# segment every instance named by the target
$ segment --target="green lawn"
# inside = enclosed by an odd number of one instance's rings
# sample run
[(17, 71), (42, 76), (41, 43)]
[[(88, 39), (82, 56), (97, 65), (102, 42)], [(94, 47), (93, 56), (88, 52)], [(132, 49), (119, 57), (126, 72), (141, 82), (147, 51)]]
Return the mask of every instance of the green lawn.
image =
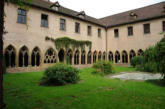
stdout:
[[(158, 85), (151, 83), (153, 82), (135, 81), (124, 81), (117, 79), (110, 79), (102, 77), (98, 75), (92, 75), (91, 72), (94, 69), (89, 68), (85, 69), (82, 69), (80, 75), (81, 79), (80, 83), (72, 85), (53, 87), (39, 86), (39, 82), (44, 72), (37, 72), (17, 74), (6, 74), (4, 78), (4, 87), (5, 101), (7, 105), (7, 109), (165, 109), (165, 87)], [(132, 68), (116, 67), (117, 72), (136, 70)]]

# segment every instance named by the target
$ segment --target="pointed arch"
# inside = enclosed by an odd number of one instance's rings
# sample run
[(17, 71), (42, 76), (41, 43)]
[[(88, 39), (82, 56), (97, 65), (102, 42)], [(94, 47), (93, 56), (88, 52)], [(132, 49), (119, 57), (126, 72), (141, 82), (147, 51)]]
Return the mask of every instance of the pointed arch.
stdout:
[(115, 63), (119, 63), (120, 61), (120, 54), (117, 50), (115, 53)]
[(40, 51), (38, 47), (36, 47), (32, 50), (31, 59), (31, 65), (34, 66), (40, 66), (40, 62), (41, 56), (40, 55)]
[(97, 57), (97, 53), (98, 52), (94, 51), (93, 56), (93, 63), (96, 63)]
[(106, 52), (104, 50), (103, 55), (103, 59), (105, 62), (106, 58)]
[(76, 51), (74, 55), (74, 64), (77, 65), (79, 64), (79, 56), (80, 54), (79, 50), (76, 50)]
[(19, 67), (27, 67), (28, 65), (28, 64), (29, 54), (28, 56), (29, 51), (27, 47), (25, 46), (24, 46), (20, 49), (19, 54)]
[(6, 67), (15, 67), (16, 63), (15, 65), (16, 61), (16, 52), (15, 48), (11, 45), (10, 45), (6, 48), (5, 53), (5, 57)]
[(136, 54), (134, 50), (131, 50), (130, 53), (129, 57), (131, 62), (132, 58), (136, 56)]
[(70, 48), (67, 52), (67, 58), (66, 56), (67, 62), (67, 64), (72, 65), (72, 60), (73, 54), (71, 49)]
[(57, 58), (56, 53), (53, 48), (50, 48), (46, 51), (44, 59), (44, 63), (56, 63), (57, 62)]
[(58, 53), (59, 62), (64, 62), (65, 57), (65, 53), (64, 49), (60, 49), (60, 51)]
[(81, 54), (81, 64), (85, 64), (86, 63), (85, 59), (86, 61), (86, 53), (84, 49)]
[(98, 61), (101, 61), (102, 57), (102, 55), (101, 51), (99, 51), (98, 56)]
[(110, 51), (108, 55), (109, 61), (113, 62), (113, 53)]
[(88, 53), (87, 59), (87, 63), (90, 64), (91, 64), (92, 56), (92, 52), (90, 50)]
[(122, 63), (128, 63), (128, 55), (126, 51), (124, 50), (122, 53)]
[(144, 55), (144, 51), (141, 49), (139, 49), (138, 52), (138, 56), (143, 56)]

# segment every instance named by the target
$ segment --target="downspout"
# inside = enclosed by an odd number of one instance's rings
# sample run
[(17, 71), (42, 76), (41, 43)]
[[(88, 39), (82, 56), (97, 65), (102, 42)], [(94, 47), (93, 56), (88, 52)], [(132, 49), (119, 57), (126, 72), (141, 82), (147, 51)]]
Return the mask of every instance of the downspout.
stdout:
[(107, 32), (108, 29), (106, 25), (105, 29), (106, 33), (106, 59), (108, 62), (108, 32), (107, 34), (108, 30)]

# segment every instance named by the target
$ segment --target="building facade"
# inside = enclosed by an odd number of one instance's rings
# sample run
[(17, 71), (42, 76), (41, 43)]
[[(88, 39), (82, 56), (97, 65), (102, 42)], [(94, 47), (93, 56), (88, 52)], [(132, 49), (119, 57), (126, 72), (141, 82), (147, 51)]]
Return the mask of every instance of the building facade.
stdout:
[[(49, 66), (53, 65), (58, 62), (64, 62), (72, 65), (76, 67), (86, 67), (90, 66), (95, 62), (99, 60), (105, 60), (114, 62), (116, 64), (129, 64), (130, 60), (135, 56), (139, 55), (143, 55), (143, 51), (147, 48), (154, 45), (163, 38), (163, 35), (158, 34), (165, 30), (165, 1), (157, 4), (134, 10), (114, 15), (99, 19), (94, 18), (87, 15), (83, 12), (77, 12), (69, 9), (62, 6), (57, 2), (53, 3), (46, 0), (33, 0), (30, 4), (24, 1), (25, 7), (20, 7), (14, 3), (6, 4), (5, 7), (5, 11), (6, 15), (5, 20), (5, 29), (8, 33), (4, 35), (4, 53), (6, 61), (7, 71), (10, 72), (18, 72), (39, 71), (43, 70)], [(90, 50), (89, 47), (85, 47), (84, 49), (68, 47), (69, 49), (62, 48), (58, 49), (51, 41), (46, 41), (44, 37), (48, 36), (55, 39), (64, 37), (68, 37), (72, 39), (84, 41), (89, 41), (93, 44)]]

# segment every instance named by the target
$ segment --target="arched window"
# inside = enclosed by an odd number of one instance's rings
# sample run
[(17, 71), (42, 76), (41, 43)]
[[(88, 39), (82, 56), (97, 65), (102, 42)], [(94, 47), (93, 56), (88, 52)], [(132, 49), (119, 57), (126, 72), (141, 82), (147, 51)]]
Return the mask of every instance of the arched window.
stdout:
[(92, 52), (90, 51), (88, 52), (88, 56), (87, 63), (90, 64), (91, 64), (92, 54)]
[(28, 54), (28, 50), (26, 46), (24, 46), (20, 49), (19, 54), (19, 67), (27, 67), (28, 65), (28, 58), (29, 58)]
[(129, 58), (130, 56), (130, 60), (131, 62), (132, 58), (136, 56), (135, 51), (133, 50), (130, 51), (130, 55)]
[(98, 61), (100, 61), (102, 57), (102, 54), (100, 50), (98, 56)]
[(57, 61), (57, 59), (55, 51), (51, 48), (50, 48), (46, 51), (44, 59), (44, 63), (56, 63)]
[(119, 63), (120, 61), (120, 54), (117, 50), (115, 53), (115, 63)]
[(96, 50), (93, 54), (93, 63), (96, 63), (97, 58), (97, 54)]
[(81, 55), (81, 64), (85, 64), (86, 57), (85, 52), (84, 50)]
[(138, 56), (143, 56), (144, 54), (143, 50), (141, 49), (139, 49), (138, 52)]
[(105, 62), (106, 58), (106, 52), (103, 52), (103, 59)]
[(123, 51), (122, 54), (122, 63), (128, 63), (128, 55), (126, 51)]
[(5, 57), (6, 67), (15, 67), (16, 54), (15, 56), (15, 54), (16, 52), (13, 46), (10, 45), (6, 48), (5, 53)]
[(73, 65), (72, 64), (72, 50), (70, 50), (72, 49), (68, 50), (67, 55), (67, 64)]
[(40, 52), (38, 47), (35, 47), (32, 52), (31, 58), (31, 62), (32, 66), (40, 66)]
[(74, 55), (74, 64), (77, 65), (79, 64), (79, 50), (77, 50)]
[(113, 62), (113, 53), (110, 51), (108, 56), (109, 60), (109, 61)]

